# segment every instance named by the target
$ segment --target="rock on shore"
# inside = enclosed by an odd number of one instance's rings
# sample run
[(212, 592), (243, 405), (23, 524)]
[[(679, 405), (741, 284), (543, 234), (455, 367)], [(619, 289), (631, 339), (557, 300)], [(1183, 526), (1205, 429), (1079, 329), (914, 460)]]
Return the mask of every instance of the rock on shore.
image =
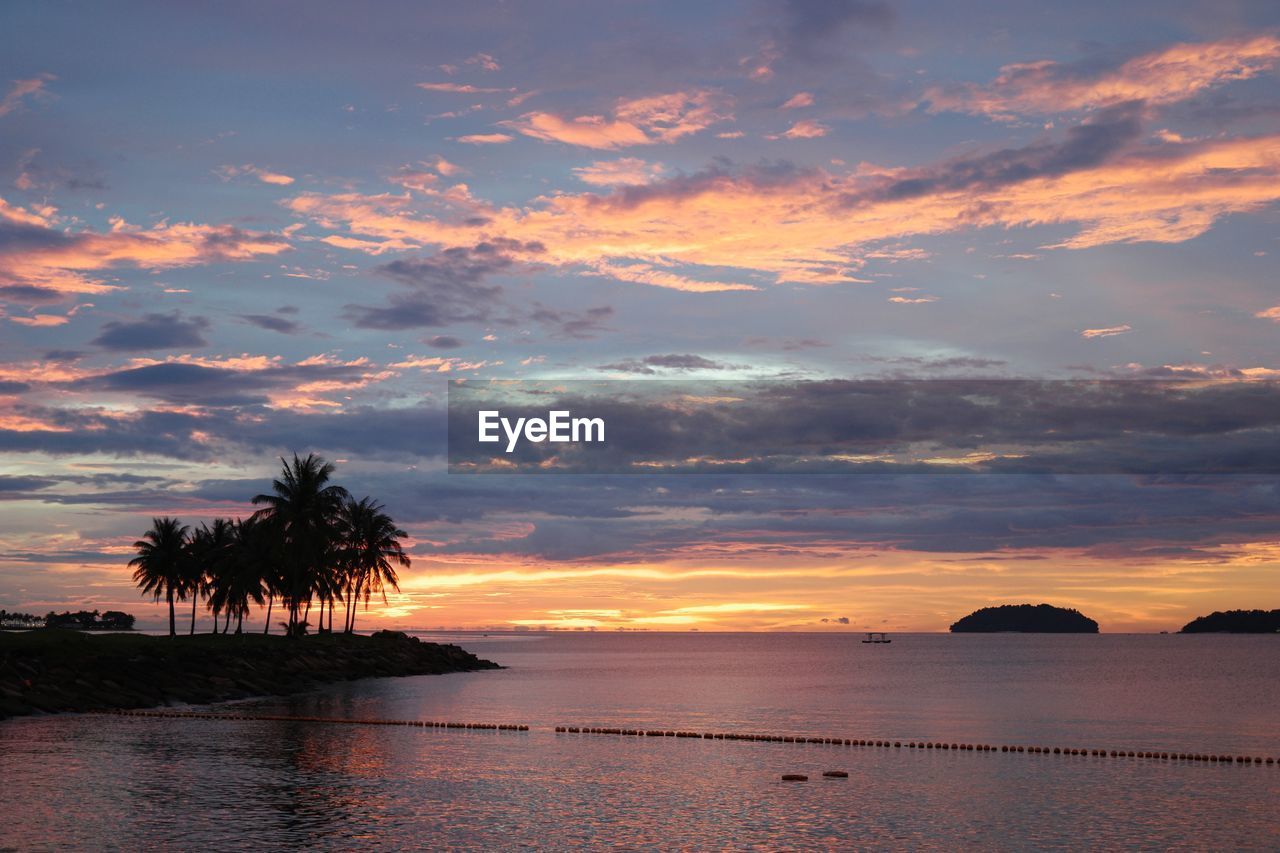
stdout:
[(19, 633), (0, 632), (0, 718), (33, 713), (141, 708), (173, 703), (204, 703), (262, 695), (281, 695), (305, 690), (326, 683), (368, 677), (424, 675), (501, 668), (457, 646), (422, 642), (398, 632), (381, 631), (371, 636), (319, 635), (296, 639), (258, 634), (163, 637), (140, 635), (91, 635), (75, 631), (42, 629)]

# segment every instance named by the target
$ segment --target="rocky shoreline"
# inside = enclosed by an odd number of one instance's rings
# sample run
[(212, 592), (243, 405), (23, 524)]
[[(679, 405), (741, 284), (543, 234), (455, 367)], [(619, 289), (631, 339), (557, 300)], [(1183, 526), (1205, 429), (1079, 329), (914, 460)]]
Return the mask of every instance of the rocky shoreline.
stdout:
[(0, 632), (0, 718), (30, 714), (143, 708), (175, 703), (199, 704), (264, 695), (286, 695), (329, 683), (368, 677), (427, 675), (501, 668), (457, 646), (423, 642), (402, 633), (382, 631), (370, 636), (336, 634), (290, 639), (281, 636), (200, 634), (173, 638), (123, 634), (95, 635), (56, 629), (42, 629), (17, 633)]

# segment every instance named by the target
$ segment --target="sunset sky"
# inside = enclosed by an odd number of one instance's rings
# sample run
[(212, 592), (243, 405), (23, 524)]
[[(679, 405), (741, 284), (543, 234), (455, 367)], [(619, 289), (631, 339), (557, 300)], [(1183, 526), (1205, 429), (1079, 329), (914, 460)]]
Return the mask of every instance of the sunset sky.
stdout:
[(949, 377), (1280, 379), (1280, 8), (1271, 0), (1056, 4), (843, 0), (761, 0), (737, 3), (386, 3), (367, 13), (356, 3), (6, 3), (0, 11), (0, 609), (124, 609), (154, 627), (164, 615), (131, 586), (130, 545), (158, 514), (195, 522), (249, 513), (286, 453), (315, 451), (336, 462), (341, 484), (380, 499), (412, 537), (400, 594), (361, 617), (363, 627), (708, 630), (940, 630), (979, 605), (1031, 601), (1078, 607), (1108, 631), (1170, 629), (1213, 609), (1280, 607), (1280, 477), (683, 474), (577, 477), (471, 475), (445, 472), (444, 396), (447, 379), (778, 379)]

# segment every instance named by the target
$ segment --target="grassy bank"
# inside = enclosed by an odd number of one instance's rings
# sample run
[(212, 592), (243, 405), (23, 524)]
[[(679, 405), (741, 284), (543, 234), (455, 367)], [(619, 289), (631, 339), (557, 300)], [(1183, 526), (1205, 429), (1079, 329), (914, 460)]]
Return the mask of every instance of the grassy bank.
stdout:
[(456, 646), (422, 642), (399, 633), (381, 632), (372, 636), (321, 635), (295, 639), (257, 634), (180, 636), (176, 638), (121, 634), (95, 635), (56, 629), (43, 629), (19, 633), (0, 632), (0, 718), (40, 712), (84, 711), (149, 707), (170, 703), (203, 703), (261, 695), (284, 695), (326, 683), (366, 677), (422, 675), (499, 668)]

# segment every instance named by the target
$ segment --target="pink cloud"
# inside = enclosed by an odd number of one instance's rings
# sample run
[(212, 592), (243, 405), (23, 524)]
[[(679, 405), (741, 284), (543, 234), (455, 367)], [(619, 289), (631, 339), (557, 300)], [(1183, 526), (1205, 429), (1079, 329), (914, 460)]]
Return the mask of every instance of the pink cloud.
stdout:
[(44, 92), (47, 83), (57, 78), (51, 74), (41, 74), (34, 78), (19, 80), (15, 80), (10, 89), (0, 101), (0, 117), (4, 116), (17, 109), (25, 98), (29, 96), (38, 96)]

